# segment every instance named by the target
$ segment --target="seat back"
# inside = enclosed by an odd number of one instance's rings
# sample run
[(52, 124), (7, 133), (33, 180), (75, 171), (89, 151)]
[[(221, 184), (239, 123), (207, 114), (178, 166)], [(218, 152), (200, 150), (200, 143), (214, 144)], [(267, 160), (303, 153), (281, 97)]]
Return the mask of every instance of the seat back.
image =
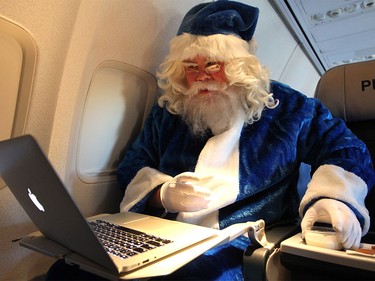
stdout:
[[(315, 94), (316, 98), (322, 101), (323, 104), (328, 107), (334, 116), (341, 118), (345, 121), (349, 129), (366, 144), (371, 154), (374, 165), (375, 163), (375, 60), (338, 66), (327, 71), (321, 78), (318, 83)], [(372, 221), (369, 232), (375, 235), (375, 186), (367, 196), (365, 202), (370, 214)]]

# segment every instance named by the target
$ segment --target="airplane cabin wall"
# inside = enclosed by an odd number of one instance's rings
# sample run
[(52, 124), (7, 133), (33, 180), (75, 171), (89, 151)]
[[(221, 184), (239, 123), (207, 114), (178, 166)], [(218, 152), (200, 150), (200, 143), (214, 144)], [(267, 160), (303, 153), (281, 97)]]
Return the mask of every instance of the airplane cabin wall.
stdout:
[(272, 79), (285, 83), (306, 95), (310, 97), (314, 96), (315, 88), (320, 76), (293, 36), (268, 1), (258, 0), (248, 0), (242, 2), (258, 7), (260, 11), (258, 23), (254, 36), (258, 44), (257, 55), (262, 63), (269, 67)]
[[(18, 112), (14, 118), (14, 124), (8, 125), (12, 130), (11, 135), (18, 135), (24, 133), (31, 133), (38, 139), (44, 151), (48, 151), (60, 81), (64, 59), (75, 19), (76, 12), (79, 2), (71, 0), (67, 6), (64, 1), (2, 1), (0, 3), (0, 17), (10, 25), (14, 25), (13, 28), (22, 30), (25, 34), (25, 40), (16, 34), (14, 38), (22, 48), (36, 48), (35, 58), (28, 59), (28, 50), (23, 50), (22, 74), (20, 78), (21, 83), (19, 86), (18, 97), (10, 97), (12, 91), (7, 91), (8, 99), (17, 99), (17, 109), (22, 108), (22, 112)], [(1, 231), (0, 238), (0, 276), (0, 280), (30, 280), (35, 276), (44, 273), (53, 260), (19, 246), (16, 242), (11, 241), (35, 230), (35, 228), (7, 187), (0, 186), (0, 209), (1, 213), (0, 224)], [(20, 116), (22, 120), (19, 128), (13, 127)], [(2, 83), (10, 84), (6, 80), (2, 80)], [(6, 108), (9, 104), (0, 104)], [(36, 65), (28, 66), (36, 61)], [(7, 67), (3, 63), (0, 67)]]
[[(81, 125), (77, 120), (83, 120), (82, 110), (87, 102), (87, 95), (94, 73), (99, 65), (108, 60), (126, 64), (150, 73), (154, 74), (158, 65), (167, 52), (167, 41), (174, 35), (175, 30), (171, 28), (177, 26), (183, 14), (191, 6), (201, 1), (175, 1), (173, 6), (165, 5), (166, 1), (161, 1), (125, 1), (97, 2), (83, 1), (81, 6), (72, 38), (70, 48), (65, 64), (65, 70), (62, 80), (59, 99), (57, 106), (53, 133), (51, 137), (50, 156), (60, 174), (64, 179), (74, 198), (78, 201), (82, 211), (87, 215), (91, 215), (101, 211), (116, 211), (122, 196), (116, 183), (112, 181), (86, 184), (77, 173), (77, 165), (72, 165), (67, 163), (77, 163), (77, 157), (80, 151), (79, 145)], [(116, 121), (107, 116), (107, 124), (109, 125)], [(100, 149), (92, 153), (101, 153)], [(125, 122), (122, 126), (130, 126)], [(61, 158), (61, 154), (68, 156)], [(164, 46), (159, 42), (165, 42)]]
[[(64, 1), (54, 0), (22, 1), (0, 0), (0, 17), (20, 26), (32, 37), (37, 49), (37, 57), (25, 127), (23, 133), (33, 134), (51, 161), (57, 172), (82, 211), (87, 216), (102, 212), (116, 212), (122, 195), (112, 175), (88, 177), (80, 170), (85, 160), (81, 157), (108, 157), (108, 150), (99, 146), (106, 144), (103, 137), (108, 135), (109, 143), (117, 148), (126, 145), (127, 141), (132, 139), (141, 125), (148, 104), (146, 100), (151, 98), (156, 94), (155, 73), (158, 66), (168, 51), (168, 41), (174, 36), (183, 16), (189, 8), (202, 1), (173, 0), (173, 6), (169, 0), (113, 0), (90, 1), (86, 0)], [(248, 0), (243, 2), (259, 7), (261, 13), (255, 36), (258, 43), (258, 55), (262, 63), (270, 68), (272, 78), (286, 83), (312, 97), (319, 75), (268, 2), (263, 0)], [(0, 248), (2, 252), (0, 259), (0, 280), (29, 279), (44, 272), (54, 260), (25, 249), (9, 240), (25, 235), (35, 229), (7, 187), (0, 188), (0, 208), (1, 212), (0, 225)], [(128, 96), (121, 87), (121, 82), (133, 84), (138, 81), (143, 85), (139, 90), (134, 85), (129, 88), (143, 96), (144, 101)], [(108, 89), (108, 99), (103, 96), (95, 103), (93, 99), (103, 85), (109, 85), (110, 81), (114, 81), (115, 85), (114, 89)], [(144, 103), (144, 105), (117, 107), (118, 101)], [(134, 114), (134, 120), (121, 120), (121, 114), (110, 108), (122, 110), (126, 116)], [(82, 152), (91, 138), (95, 146), (91, 152)], [(118, 130), (131, 130), (125, 138)], [(98, 116), (109, 126), (100, 127)], [(94, 104), (92, 116), (88, 114), (90, 105)], [(117, 143), (113, 140), (116, 136), (124, 137)], [(110, 155), (111, 162), (116, 160), (117, 155)], [(87, 127), (83, 124), (91, 121), (95, 122)], [(87, 130), (94, 135), (83, 136)], [(111, 97), (115, 97), (115, 102), (110, 103)], [(107, 129), (114, 123), (116, 127)], [(98, 84), (99, 90), (93, 90)]]

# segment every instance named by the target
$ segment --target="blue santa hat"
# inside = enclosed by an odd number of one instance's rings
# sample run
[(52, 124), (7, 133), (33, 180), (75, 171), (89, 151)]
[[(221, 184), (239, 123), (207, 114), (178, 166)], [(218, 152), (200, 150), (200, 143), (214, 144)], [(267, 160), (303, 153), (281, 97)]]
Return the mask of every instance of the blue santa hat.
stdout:
[(259, 9), (242, 3), (231, 1), (222, 0), (209, 3), (202, 3), (192, 8), (185, 16), (177, 33), (179, 35), (186, 33), (206, 36), (216, 34), (235, 35), (247, 41), (252, 39), (257, 24), (259, 13)]
[(249, 42), (253, 37), (257, 23), (259, 14), (259, 9), (242, 3), (224, 0), (220, 0), (215, 2), (203, 3), (198, 5), (189, 10), (183, 19), (176, 37), (171, 41), (169, 59), (181, 61), (200, 55), (210, 57), (222, 61), (228, 61), (235, 58), (249, 56), (251, 49)]

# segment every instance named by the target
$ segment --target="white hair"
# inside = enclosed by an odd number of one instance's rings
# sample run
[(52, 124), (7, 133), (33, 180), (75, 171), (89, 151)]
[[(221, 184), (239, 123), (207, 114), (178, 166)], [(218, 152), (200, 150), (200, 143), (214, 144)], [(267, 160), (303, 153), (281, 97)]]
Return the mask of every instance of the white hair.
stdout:
[(249, 42), (233, 35), (226, 35), (218, 34), (207, 36), (200, 36), (185, 33), (171, 40), (170, 45), (170, 52), (161, 65), (157, 74), (159, 87), (164, 91), (157, 101), (161, 107), (166, 106), (167, 110), (173, 114), (181, 115), (183, 108), (183, 104), (186, 99), (187, 86), (185, 76), (185, 71), (182, 62), (185, 60), (192, 59), (198, 55), (206, 57), (211, 60), (223, 62), (225, 67), (225, 72), (229, 85), (244, 88), (240, 91), (245, 97), (243, 107), (246, 115), (245, 122), (250, 124), (260, 119), (264, 107), (273, 108), (277, 106), (278, 102), (269, 91), (270, 83), (268, 71), (260, 63), (256, 56), (253, 54), (255, 49), (255, 43), (254, 39)]

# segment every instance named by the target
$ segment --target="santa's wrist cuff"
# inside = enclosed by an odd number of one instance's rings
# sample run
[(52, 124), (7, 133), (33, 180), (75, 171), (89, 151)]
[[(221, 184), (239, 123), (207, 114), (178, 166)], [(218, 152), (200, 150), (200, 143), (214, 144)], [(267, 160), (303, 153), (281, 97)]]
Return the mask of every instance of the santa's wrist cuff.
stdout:
[(364, 200), (368, 191), (366, 183), (359, 177), (353, 173), (349, 172), (338, 166), (334, 165), (321, 165), (315, 172), (309, 184), (306, 192), (301, 201), (299, 211), (301, 218), (309, 207), (319, 199), (328, 198), (337, 200), (344, 203), (353, 210), (362, 226), (362, 231), (363, 235), (367, 233), (370, 225), (370, 220), (368, 211), (365, 207)]

